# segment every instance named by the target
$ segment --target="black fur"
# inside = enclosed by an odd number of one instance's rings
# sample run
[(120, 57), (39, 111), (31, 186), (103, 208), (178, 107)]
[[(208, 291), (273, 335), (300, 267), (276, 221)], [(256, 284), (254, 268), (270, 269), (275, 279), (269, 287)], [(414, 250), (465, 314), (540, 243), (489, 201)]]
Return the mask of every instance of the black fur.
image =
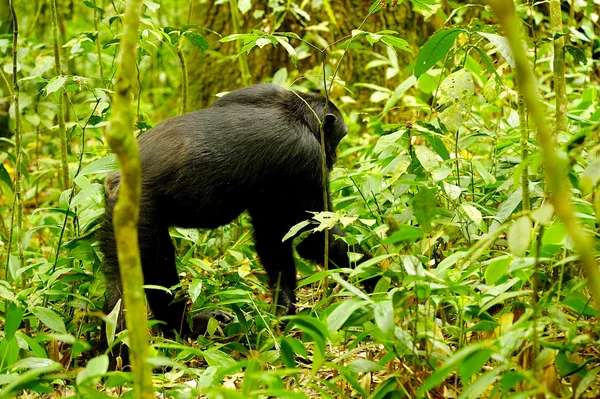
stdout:
[[(296, 272), (291, 240), (282, 241), (282, 237), (296, 224), (309, 217), (308, 211), (323, 211), (320, 126), (315, 114), (322, 118), (326, 99), (319, 96), (292, 92), (271, 84), (262, 84), (234, 91), (217, 100), (211, 107), (161, 122), (138, 139), (142, 166), (142, 195), (138, 230), (145, 284), (171, 287), (178, 283), (174, 250), (168, 230), (169, 226), (212, 229), (230, 222), (246, 209), (252, 217), (257, 252), (273, 286), (279, 283), (279, 304), (284, 307), (287, 314), (295, 313)], [(106, 181), (107, 193), (105, 221), (99, 233), (100, 244), (105, 255), (104, 268), (108, 283), (105, 311), (110, 312), (122, 295), (112, 223), (112, 214), (120, 177), (116, 171)], [(200, 314), (193, 319), (191, 328), (185, 320), (185, 306), (183, 302), (171, 303), (172, 297), (162, 290), (147, 290), (147, 298), (156, 318), (165, 322), (164, 332), (177, 331), (182, 335), (203, 333), (210, 315), (223, 322), (231, 321), (227, 313)], [(336, 160), (335, 153), (337, 146), (348, 130), (338, 109), (329, 102), (325, 119), (326, 163), (328, 172)], [(324, 251), (324, 235), (312, 234), (297, 247), (299, 254), (307, 259), (322, 263)], [(349, 267), (347, 243), (333, 238), (333, 234), (344, 235), (340, 229), (332, 229), (330, 243), (330, 260), (340, 267)], [(119, 330), (125, 326), (122, 315)]]

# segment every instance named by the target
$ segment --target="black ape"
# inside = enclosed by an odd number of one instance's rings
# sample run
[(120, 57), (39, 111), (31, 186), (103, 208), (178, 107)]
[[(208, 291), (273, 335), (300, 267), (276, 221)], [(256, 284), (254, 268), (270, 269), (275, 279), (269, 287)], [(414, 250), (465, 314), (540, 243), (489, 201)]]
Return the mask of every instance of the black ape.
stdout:
[[(325, 99), (319, 96), (292, 92), (271, 84), (262, 84), (231, 92), (219, 99), (209, 108), (170, 119), (160, 123), (138, 139), (142, 166), (142, 193), (138, 233), (145, 284), (171, 287), (178, 283), (174, 251), (168, 229), (170, 225), (191, 228), (214, 228), (228, 223), (247, 209), (252, 217), (257, 252), (273, 286), (279, 283), (279, 302), (290, 315), (295, 312), (296, 271), (291, 240), (282, 241), (282, 237), (296, 224), (309, 217), (308, 211), (323, 211), (321, 155), (319, 118), (323, 118)], [(104, 268), (109, 287), (105, 310), (111, 311), (122, 294), (113, 229), (112, 217), (120, 176), (117, 171), (107, 178), (106, 217), (99, 234), (100, 244), (105, 255)], [(175, 330), (182, 334), (203, 333), (210, 315), (227, 322), (229, 315), (222, 313), (206, 313), (195, 316), (191, 329), (184, 318), (185, 306), (184, 302), (172, 303), (172, 296), (162, 290), (147, 290), (147, 298), (156, 318), (166, 323), (165, 332)], [(335, 152), (337, 146), (348, 130), (337, 108), (329, 102), (325, 118), (326, 167), (329, 171), (336, 159)], [(324, 254), (324, 235), (312, 234), (297, 247), (299, 254), (306, 259), (322, 262)], [(333, 264), (342, 267), (349, 267), (348, 247), (343, 241), (334, 239), (332, 234), (343, 235), (342, 230), (334, 229), (331, 233), (329, 258)]]

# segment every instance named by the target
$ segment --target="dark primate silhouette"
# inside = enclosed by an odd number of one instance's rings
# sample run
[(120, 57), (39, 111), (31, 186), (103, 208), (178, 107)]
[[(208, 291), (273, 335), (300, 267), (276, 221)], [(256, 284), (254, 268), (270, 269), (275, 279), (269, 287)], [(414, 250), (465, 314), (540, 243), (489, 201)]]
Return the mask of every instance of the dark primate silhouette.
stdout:
[[(286, 90), (272, 84), (261, 84), (234, 91), (220, 98), (209, 108), (183, 115), (162, 122), (138, 138), (142, 168), (142, 187), (138, 233), (145, 284), (171, 287), (179, 282), (176, 268), (174, 249), (168, 230), (169, 226), (212, 229), (230, 222), (246, 209), (251, 215), (257, 252), (273, 286), (279, 285), (278, 302), (288, 314), (295, 314), (296, 270), (293, 255), (292, 240), (281, 241), (291, 227), (311, 216), (306, 212), (324, 210), (322, 182), (322, 158), (320, 140), (320, 119), (324, 118), (326, 168), (328, 173), (336, 159), (336, 147), (348, 130), (338, 109), (330, 101), (325, 111), (325, 98)], [(166, 334), (176, 331), (183, 335), (204, 333), (210, 316), (225, 324), (232, 319), (226, 312), (208, 312), (195, 315), (190, 325), (185, 319), (185, 302), (172, 302), (172, 295), (162, 290), (151, 289), (146, 291), (148, 302), (156, 318), (166, 323), (162, 328)], [(106, 179), (106, 216), (98, 237), (105, 257), (103, 266), (108, 285), (105, 312), (110, 312), (122, 295), (112, 217), (120, 179), (120, 172), (115, 172)], [(312, 233), (296, 247), (301, 257), (322, 263), (324, 255), (324, 233)], [(338, 267), (350, 267), (347, 244), (333, 235), (344, 236), (344, 232), (336, 228), (330, 231), (329, 260)], [(120, 314), (117, 331), (124, 329), (124, 316)], [(127, 355), (121, 347), (124, 362)], [(366, 285), (375, 286), (370, 279)]]

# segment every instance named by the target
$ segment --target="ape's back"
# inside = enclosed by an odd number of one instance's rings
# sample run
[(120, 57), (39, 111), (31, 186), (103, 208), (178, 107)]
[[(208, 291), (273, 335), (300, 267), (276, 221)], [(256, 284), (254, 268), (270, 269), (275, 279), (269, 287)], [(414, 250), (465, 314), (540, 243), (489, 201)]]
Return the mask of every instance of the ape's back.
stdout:
[(303, 95), (303, 101), (294, 93), (275, 86), (265, 84), (237, 90), (222, 97), (209, 108), (176, 117), (160, 123), (139, 138), (143, 185), (142, 200), (158, 201), (163, 209), (170, 210), (165, 213), (169, 223), (210, 228), (230, 222), (240, 213), (257, 203), (279, 199), (272, 196), (289, 197), (289, 191), (304, 191), (306, 184), (320, 185), (321, 155), (318, 134), (319, 123), (305, 101), (309, 101), (316, 112), (322, 112), (324, 101), (321, 97)]

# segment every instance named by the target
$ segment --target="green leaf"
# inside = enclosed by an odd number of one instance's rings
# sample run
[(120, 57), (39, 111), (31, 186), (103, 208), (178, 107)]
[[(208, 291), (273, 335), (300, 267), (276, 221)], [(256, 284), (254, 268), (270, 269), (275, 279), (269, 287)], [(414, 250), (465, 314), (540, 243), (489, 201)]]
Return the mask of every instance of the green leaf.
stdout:
[(445, 161), (450, 159), (450, 154), (448, 150), (442, 140), (438, 135), (431, 133), (424, 133), (423, 135), (425, 136), (435, 152)]
[(286, 83), (288, 75), (288, 73), (287, 68), (283, 67), (278, 70), (274, 75), (272, 79), (272, 83), (281, 87), (286, 88)]
[(67, 76), (57, 76), (50, 80), (50, 81), (46, 87), (45, 88), (46, 96), (57, 91), (63, 87), (67, 80)]
[(276, 39), (284, 48), (290, 56), (292, 61), (295, 66), (297, 62), (297, 55), (296, 51), (293, 46), (290, 45), (286, 39), (287, 38), (280, 37), (276, 37)]
[(380, 302), (376, 302), (373, 307), (374, 315), (375, 322), (380, 331), (387, 337), (391, 338), (393, 336), (395, 325), (395, 314), (393, 302), (390, 298)]
[(108, 370), (109, 360), (107, 355), (102, 355), (89, 360), (85, 369), (77, 374), (76, 381), (77, 385), (80, 385), (88, 380), (92, 380), (92, 385), (96, 385), (99, 380)]
[(431, 231), (431, 223), (435, 217), (437, 205), (435, 195), (436, 190), (428, 188), (420, 188), (417, 194), (415, 195), (412, 203), (415, 216), (419, 224), (424, 231)]
[(459, 369), (459, 374), (463, 382), (468, 382), (475, 373), (479, 373), (484, 365), (490, 358), (493, 353), (492, 349), (484, 349), (477, 352), (471, 354), (460, 364)]
[(337, 332), (351, 316), (353, 312), (360, 308), (365, 306), (365, 302), (358, 298), (352, 298), (352, 299), (343, 301), (340, 305), (335, 308), (329, 315), (327, 319), (328, 330), (332, 333)]
[(540, 208), (536, 209), (531, 212), (531, 217), (533, 221), (547, 227), (550, 226), (554, 215), (554, 208), (553, 204), (547, 201)]
[(60, 333), (67, 334), (67, 331), (63, 320), (57, 313), (50, 309), (37, 306), (32, 308), (31, 309), (32, 313), (43, 323), (52, 330)]
[(100, 174), (107, 173), (115, 171), (119, 169), (119, 165), (117, 160), (114, 154), (111, 154), (96, 160), (84, 167), (79, 174), (80, 176), (84, 175), (95, 174)]
[(401, 38), (396, 37), (387, 35), (383, 35), (381, 41), (389, 46), (398, 48), (404, 51), (411, 53), (413, 53), (412, 49), (407, 41)]
[(349, 369), (354, 372), (375, 372), (384, 370), (386, 368), (370, 360), (364, 359), (355, 359), (347, 365)]
[(489, 40), (498, 50), (503, 57), (512, 68), (516, 67), (513, 54), (507, 39), (503, 36), (495, 34), (482, 32), (475, 32)]
[(437, 367), (437, 368), (425, 381), (418, 390), (418, 396), (420, 397), (424, 396), (425, 392), (442, 384), (443, 381), (453, 372), (457, 371), (461, 365), (470, 355), (486, 348), (489, 343), (483, 342), (474, 342), (458, 350), (452, 355), (449, 358), (443, 365)]
[(296, 362), (295, 360), (298, 355), (306, 358), (308, 357), (306, 348), (297, 338), (286, 337), (281, 340), (281, 352), (282, 360), (284, 364), (287, 368), (296, 368)]
[(512, 193), (509, 198), (500, 204), (499, 208), (491, 227), (489, 231), (494, 230), (499, 227), (500, 224), (505, 222), (512, 214), (517, 207), (522, 201), (522, 194), (521, 187), (520, 187)]
[(209, 48), (209, 44), (202, 34), (198, 34), (200, 33), (192, 32), (189, 31), (184, 33), (184, 35), (190, 42), (193, 45), (201, 50), (201, 53), (203, 53)]
[(399, 225), (398, 230), (389, 237), (383, 241), (384, 244), (393, 244), (404, 241), (411, 242), (416, 240), (424, 236), (424, 232), (420, 229), (412, 226), (404, 225)]
[(406, 91), (412, 87), (418, 81), (414, 76), (410, 76), (398, 85), (386, 103), (381, 114), (383, 116), (387, 114), (395, 105), (402, 97)]
[(483, 217), (480, 211), (474, 206), (467, 203), (462, 203), (461, 206), (462, 209), (473, 222), (475, 226), (479, 227), (482, 221)]
[(54, 372), (59, 370), (62, 368), (61, 364), (48, 359), (27, 358), (20, 361), (13, 366), (15, 368), (23, 368), (29, 370), (20, 374), (17, 379), (12, 380), (9, 384), (5, 385), (0, 393), (0, 398), (16, 397), (16, 393), (22, 388), (26, 387), (31, 383), (39, 379), (41, 375)]
[(531, 242), (531, 220), (526, 216), (522, 216), (513, 223), (510, 228), (508, 234), (508, 247), (511, 253), (517, 256), (521, 257), (525, 256)]
[(154, 13), (155, 12), (160, 8), (160, 4), (153, 2), (149, 0), (143, 0), (143, 4), (152, 12)]
[(513, 260), (511, 256), (501, 256), (493, 259), (488, 265), (485, 271), (485, 281), (487, 285), (493, 285), (503, 277), (505, 277), (509, 268), (509, 267)]
[(427, 147), (423, 146), (415, 146), (415, 153), (419, 161), (423, 167), (426, 171), (430, 172), (435, 169), (439, 166), (439, 162), (435, 153)]
[(104, 9), (101, 8), (96, 5), (90, 1), (87, 0), (82, 3), (85, 5), (89, 8), (93, 9), (99, 12), (101, 17), (102, 16), (103, 16), (105, 12)]
[(250, 10), (251, 8), (251, 1), (249, 0), (238, 0), (238, 8), (241, 13), (244, 14)]
[(4, 328), (4, 332), (5, 334), (3, 338), (9, 341), (13, 338), (15, 333), (19, 327), (23, 318), (24, 312), (25, 314), (25, 309), (12, 302), (10, 302), (7, 309)]
[(293, 226), (288, 232), (282, 239), (282, 243), (283, 242), (291, 238), (296, 236), (301, 230), (310, 224), (310, 221), (306, 220), (303, 221)]
[(416, 61), (414, 74), (417, 79), (426, 72), (439, 61), (444, 58), (454, 43), (457, 37), (464, 30), (460, 29), (452, 29), (438, 32), (429, 39), (421, 49)]
[(565, 47), (568, 52), (573, 56), (575, 62), (581, 65), (587, 65), (588, 61), (584, 51), (577, 47), (570, 45), (566, 45)]

